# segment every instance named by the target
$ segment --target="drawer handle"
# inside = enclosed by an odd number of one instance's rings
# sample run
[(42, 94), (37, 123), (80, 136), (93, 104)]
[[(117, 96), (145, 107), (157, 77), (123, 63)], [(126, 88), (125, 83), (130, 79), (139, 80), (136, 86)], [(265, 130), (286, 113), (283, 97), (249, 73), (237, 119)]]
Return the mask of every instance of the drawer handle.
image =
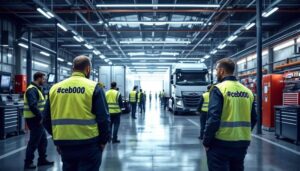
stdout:
[(296, 122), (296, 120), (295, 120), (284, 118), (281, 119), (284, 120)]
[(13, 119), (17, 119), (19, 117), (16, 116), (14, 117), (5, 117), (5, 120)]
[(5, 124), (16, 123), (19, 121), (8, 121), (10, 122), (5, 122)]
[(281, 122), (283, 123), (291, 125), (296, 125), (294, 126), (298, 125), (293, 123), (287, 122)]

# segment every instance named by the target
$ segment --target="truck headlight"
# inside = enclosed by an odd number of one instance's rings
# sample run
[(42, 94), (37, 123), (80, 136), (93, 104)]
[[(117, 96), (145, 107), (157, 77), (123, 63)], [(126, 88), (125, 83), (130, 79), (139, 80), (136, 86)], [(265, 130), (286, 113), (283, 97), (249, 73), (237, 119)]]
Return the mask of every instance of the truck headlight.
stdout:
[(181, 99), (177, 99), (176, 102), (177, 107), (178, 106), (182, 106), (183, 104), (182, 100)]

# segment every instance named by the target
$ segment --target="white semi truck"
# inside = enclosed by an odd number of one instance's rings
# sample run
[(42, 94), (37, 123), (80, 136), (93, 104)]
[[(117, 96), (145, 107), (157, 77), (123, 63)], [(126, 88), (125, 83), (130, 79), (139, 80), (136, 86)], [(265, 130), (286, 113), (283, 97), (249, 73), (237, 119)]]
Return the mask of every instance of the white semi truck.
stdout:
[(171, 76), (172, 92), (172, 96), (169, 100), (169, 104), (168, 106), (171, 111), (175, 114), (181, 113), (196, 112), (199, 104), (200, 96), (207, 90), (207, 86), (209, 83), (207, 66), (202, 63), (197, 63), (193, 64), (181, 63), (183, 64), (178, 64), (174, 67), (173, 72)]

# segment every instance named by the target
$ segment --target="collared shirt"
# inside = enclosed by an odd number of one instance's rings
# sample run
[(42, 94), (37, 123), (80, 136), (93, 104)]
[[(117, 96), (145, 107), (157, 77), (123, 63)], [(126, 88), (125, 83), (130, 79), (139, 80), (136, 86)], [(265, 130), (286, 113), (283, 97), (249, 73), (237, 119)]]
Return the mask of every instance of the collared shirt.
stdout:
[[(215, 86), (214, 86), (210, 93), (210, 100), (208, 113), (208, 117), (205, 130), (203, 144), (205, 147), (209, 147), (213, 145), (216, 145), (228, 147), (247, 147), (249, 144), (249, 142), (227, 142), (215, 139), (215, 135), (218, 130), (219, 130), (221, 121), (221, 117), (223, 108), (223, 96), (219, 89)], [(254, 101), (252, 105), (251, 118), (251, 124), (252, 130), (255, 125), (257, 120), (256, 117), (257, 117), (255, 107), (255, 103)], [(228, 80), (233, 81), (237, 81), (236, 77), (234, 76), (226, 76), (221, 82)]]

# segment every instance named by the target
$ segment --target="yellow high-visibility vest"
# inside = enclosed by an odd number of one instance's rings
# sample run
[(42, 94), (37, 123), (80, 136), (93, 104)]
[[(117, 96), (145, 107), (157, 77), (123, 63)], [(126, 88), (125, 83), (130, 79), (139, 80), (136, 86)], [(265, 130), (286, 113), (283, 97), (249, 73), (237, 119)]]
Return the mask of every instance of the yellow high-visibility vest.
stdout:
[(137, 92), (133, 90), (133, 91), (130, 92), (129, 97), (129, 101), (133, 103), (137, 102), (136, 96)]
[(204, 92), (206, 93), (202, 93), (204, 94), (202, 95), (204, 100), (202, 106), (201, 111), (206, 112), (208, 112), (209, 98), (209, 92)]
[(41, 92), (39, 88), (32, 84), (30, 84), (27, 88), (27, 89), (24, 95), (24, 107), (23, 114), (24, 118), (31, 118), (35, 117), (35, 116), (30, 109), (28, 104), (28, 100), (26, 96), (26, 93), (29, 89), (34, 88), (38, 91), (39, 96), (38, 105), (38, 110), (39, 108), (40, 112), (43, 112), (44, 110), (45, 103), (45, 99), (42, 92)]
[(62, 140), (68, 140), (72, 141), (77, 140), (87, 140), (95, 138), (99, 136), (99, 131), (95, 116), (92, 112), (92, 99), (95, 88), (97, 83), (86, 78), (84, 74), (79, 72), (74, 72), (71, 77), (61, 82), (54, 85), (50, 90), (50, 101), (51, 117), (53, 137), (54, 142)]
[(116, 114), (121, 113), (121, 109), (119, 105), (118, 100), (120, 96), (120, 94), (117, 90), (111, 89), (106, 92), (106, 98), (108, 105), (109, 109), (109, 113), (112, 114)]
[(215, 86), (219, 89), (223, 96), (223, 107), (222, 111), (220, 128), (216, 133), (215, 138), (220, 140), (227, 141), (240, 141), (244, 140), (249, 141), (251, 140), (251, 114), (252, 106), (254, 99), (254, 97), (251, 91), (237, 81), (229, 81), (229, 80), (218, 84)]

